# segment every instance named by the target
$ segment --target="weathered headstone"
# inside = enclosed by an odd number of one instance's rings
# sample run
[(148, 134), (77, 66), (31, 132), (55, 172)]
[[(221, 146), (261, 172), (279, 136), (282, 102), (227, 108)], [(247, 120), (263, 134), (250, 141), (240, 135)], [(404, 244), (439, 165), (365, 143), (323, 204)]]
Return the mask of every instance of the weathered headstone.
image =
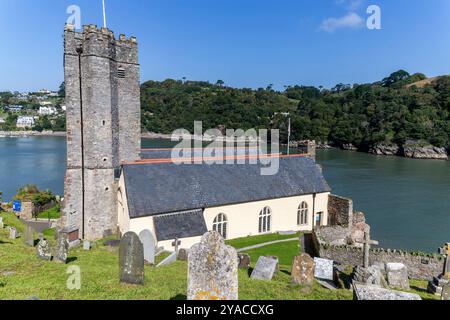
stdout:
[(67, 234), (63, 233), (61, 233), (58, 237), (57, 242), (56, 249), (55, 247), (54, 261), (60, 263), (64, 263), (64, 265), (67, 261), (69, 248), (69, 243)]
[(260, 256), (254, 269), (251, 275), (251, 278), (261, 280), (266, 280), (271, 281), (273, 277), (277, 270), (278, 263), (278, 259), (274, 259), (270, 257), (268, 257)]
[(3, 229), (4, 228), (3, 217), (0, 217), (0, 229)]
[(353, 283), (354, 296), (354, 300), (380, 300), (384, 301), (393, 300), (422, 300), (419, 295), (405, 292), (391, 290), (372, 285), (368, 285), (359, 283)]
[(119, 252), (120, 282), (124, 283), (142, 285), (144, 284), (144, 252), (143, 245), (138, 236), (133, 232), (129, 232), (124, 235), (120, 241)]
[(34, 231), (32, 227), (28, 225), (25, 225), (24, 236), (23, 234), (24, 240), (24, 242), (27, 246), (34, 247)]
[(410, 290), (409, 280), (408, 276), (408, 272), (407, 268), (404, 264), (400, 263), (387, 263), (386, 265), (386, 269), (388, 285), (393, 288), (396, 288), (404, 290)]
[(314, 261), (307, 253), (303, 253), (298, 256), (294, 257), (292, 268), (291, 276), (291, 280), (292, 284), (297, 285), (308, 287), (312, 287), (314, 280)]
[(187, 292), (188, 300), (238, 300), (238, 258), (236, 250), (232, 247), (225, 244), (224, 239), (214, 230), (203, 235), (200, 243), (195, 245), (189, 250), (188, 263), (188, 288)]
[(42, 237), (41, 237), (38, 244), (36, 248), (38, 258), (43, 260), (50, 261), (52, 258), (51, 248), (50, 245), (47, 240)]
[(315, 266), (315, 272), (314, 274), (317, 279), (333, 281), (334, 279), (334, 271), (333, 273), (334, 267), (334, 261), (326, 259), (320, 258), (314, 258)]
[(9, 230), (10, 231), (9, 236), (10, 239), (15, 240), (17, 237), (17, 232), (16, 228), (12, 227), (10, 227)]
[(250, 256), (249, 255), (244, 253), (240, 253), (239, 255), (238, 253), (238, 268), (240, 269), (244, 269), (248, 270), (250, 268), (251, 260)]
[(382, 271), (379, 266), (373, 265), (368, 268), (366, 268), (359, 266), (355, 267), (351, 276), (352, 282), (359, 282), (365, 284), (387, 287), (387, 284), (382, 273)]
[(364, 247), (363, 248), (364, 252), (363, 257), (363, 267), (367, 269), (370, 265), (370, 251), (371, 245), (377, 245), (380, 243), (377, 241), (371, 240), (370, 235), (370, 227), (366, 227), (364, 233), (364, 240), (362, 241), (358, 241), (356, 242), (362, 243)]
[(441, 301), (442, 300), (450, 300), (450, 283), (447, 284), (442, 287)]
[(180, 249), (178, 253), (178, 255), (177, 259), (180, 261), (188, 261), (188, 257), (189, 251), (188, 249)]
[(86, 240), (84, 241), (83, 242), (83, 249), (84, 251), (88, 251), (91, 250), (91, 242)]
[(144, 260), (148, 263), (154, 265), (155, 263), (155, 253), (156, 243), (151, 231), (148, 230), (144, 230), (139, 234), (139, 238), (143, 245), (144, 251)]

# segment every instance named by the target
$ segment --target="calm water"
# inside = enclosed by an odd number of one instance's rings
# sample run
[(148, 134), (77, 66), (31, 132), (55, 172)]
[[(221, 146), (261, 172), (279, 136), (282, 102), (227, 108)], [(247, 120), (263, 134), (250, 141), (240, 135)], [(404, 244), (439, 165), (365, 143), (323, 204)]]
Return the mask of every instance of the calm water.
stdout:
[[(323, 165), (324, 173), (334, 193), (353, 198), (356, 210), (363, 211), (372, 227), (372, 235), (385, 247), (410, 249), (434, 252), (437, 247), (450, 240), (450, 162), (415, 160), (393, 157), (377, 157), (362, 153), (332, 150), (318, 152), (318, 162)], [(5, 200), (10, 200), (17, 188), (28, 183), (36, 184), (42, 189), (50, 189), (55, 193), (63, 195), (63, 181), (65, 169), (66, 147), (64, 138), (54, 137), (33, 137), (31, 138), (0, 138), (0, 189)], [(153, 141), (145, 140), (142, 147), (169, 147), (173, 144), (169, 141)]]

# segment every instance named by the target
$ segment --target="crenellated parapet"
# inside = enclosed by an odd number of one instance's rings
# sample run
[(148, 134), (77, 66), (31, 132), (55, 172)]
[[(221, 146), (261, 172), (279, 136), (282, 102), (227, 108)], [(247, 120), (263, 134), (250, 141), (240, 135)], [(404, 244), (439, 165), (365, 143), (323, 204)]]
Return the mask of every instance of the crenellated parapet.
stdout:
[(76, 32), (74, 25), (66, 24), (64, 32), (65, 32), (65, 54), (78, 55), (79, 53), (79, 48), (82, 47), (82, 55), (87, 56), (97, 56), (111, 59), (118, 63), (131, 64), (138, 64), (138, 45), (136, 37), (132, 36), (128, 38), (123, 34), (120, 34), (118, 38), (115, 37), (114, 32), (105, 27), (99, 28), (95, 24), (85, 25), (82, 32)]

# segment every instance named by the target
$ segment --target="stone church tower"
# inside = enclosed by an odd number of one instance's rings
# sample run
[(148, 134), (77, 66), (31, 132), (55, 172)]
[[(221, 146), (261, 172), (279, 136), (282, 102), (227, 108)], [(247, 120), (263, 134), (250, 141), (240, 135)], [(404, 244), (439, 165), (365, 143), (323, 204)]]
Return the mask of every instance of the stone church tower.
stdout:
[(140, 71), (136, 37), (127, 38), (122, 34), (117, 40), (112, 32), (106, 28), (97, 29), (96, 25), (84, 26), (83, 32), (75, 32), (73, 25), (66, 25), (64, 35), (64, 63), (67, 115), (67, 168), (65, 180), (65, 195), (62, 224), (65, 231), (73, 235), (78, 232), (79, 239), (96, 240), (117, 232), (117, 182), (122, 162), (139, 160), (140, 156), (141, 142), (140, 117)]

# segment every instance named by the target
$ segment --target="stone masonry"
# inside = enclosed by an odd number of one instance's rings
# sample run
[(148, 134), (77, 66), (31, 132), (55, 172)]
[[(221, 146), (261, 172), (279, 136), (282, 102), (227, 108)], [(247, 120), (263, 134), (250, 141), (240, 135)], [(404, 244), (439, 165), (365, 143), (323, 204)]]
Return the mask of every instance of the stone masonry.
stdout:
[(128, 39), (122, 34), (117, 40), (112, 31), (105, 28), (98, 29), (95, 25), (84, 26), (83, 33), (75, 32), (73, 25), (66, 25), (64, 35), (64, 62), (67, 114), (67, 168), (65, 180), (65, 190), (64, 213), (61, 227), (72, 229), (78, 227), (80, 237), (89, 240), (96, 240), (117, 231), (117, 178), (121, 163), (140, 159), (140, 71), (136, 38), (132, 37)]

